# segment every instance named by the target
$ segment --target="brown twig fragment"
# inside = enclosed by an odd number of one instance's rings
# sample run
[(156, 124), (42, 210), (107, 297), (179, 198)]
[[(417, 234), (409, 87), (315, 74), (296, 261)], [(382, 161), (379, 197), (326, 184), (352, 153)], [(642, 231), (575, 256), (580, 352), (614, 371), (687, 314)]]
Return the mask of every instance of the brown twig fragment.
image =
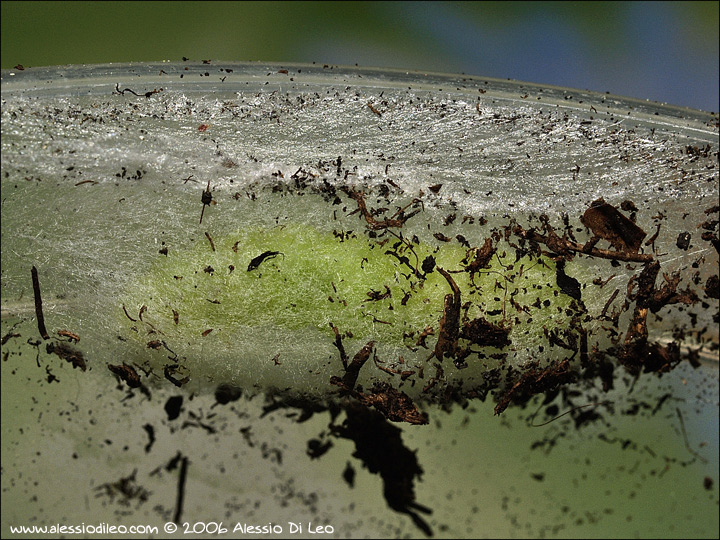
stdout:
[(377, 115), (378, 117), (382, 117), (382, 113), (375, 108), (371, 102), (368, 102), (367, 105), (373, 113)]
[[(348, 193), (351, 198), (358, 204), (358, 209), (372, 230), (379, 230), (394, 227), (401, 228), (408, 219), (416, 214), (419, 210), (414, 211), (408, 215), (404, 215), (404, 210), (416, 201), (415, 199), (409, 204), (394, 214), (393, 217), (380, 221), (376, 220), (372, 214), (368, 210), (365, 201), (363, 192), (351, 190)], [(395, 216), (401, 216), (396, 219)]]
[(512, 231), (522, 238), (545, 245), (556, 254), (565, 255), (572, 253), (580, 253), (599, 258), (629, 262), (639, 262), (644, 263), (651, 262), (655, 257), (651, 254), (642, 254), (629, 251), (619, 251), (594, 248), (594, 244), (598, 241), (597, 237), (588, 241), (586, 244), (581, 244), (559, 236), (551, 229), (547, 235), (543, 235), (533, 229), (526, 230), (517, 225)]
[(342, 381), (346, 388), (352, 390), (356, 383), (360, 370), (369, 358), (375, 345), (375, 341), (369, 341), (353, 358), (351, 362), (347, 367), (345, 374), (343, 377)]
[(335, 335), (335, 340), (334, 345), (338, 350), (340, 354), (343, 367), (347, 372), (348, 366), (348, 357), (343, 345), (341, 335), (340, 337), (339, 329), (330, 322), (330, 325)]
[(210, 244), (212, 251), (214, 252), (216, 251), (214, 243), (211, 237), (208, 232), (206, 232), (204, 233)]
[(447, 280), (452, 290), (452, 294), (447, 294), (444, 299), (444, 307), (443, 314), (439, 323), (439, 333), (437, 342), (432, 355), (442, 362), (444, 356), (448, 356), (454, 359), (457, 355), (458, 349), (459, 325), (461, 304), (461, 294), (457, 285), (448, 272), (441, 268), (437, 267), (438, 272)]
[(38, 271), (34, 265), (31, 270), (36, 316), (38, 324), (38, 328), (42, 338), (46, 340), (50, 337), (46, 329), (44, 321), (44, 317), (42, 309), (42, 302), (39, 282)]

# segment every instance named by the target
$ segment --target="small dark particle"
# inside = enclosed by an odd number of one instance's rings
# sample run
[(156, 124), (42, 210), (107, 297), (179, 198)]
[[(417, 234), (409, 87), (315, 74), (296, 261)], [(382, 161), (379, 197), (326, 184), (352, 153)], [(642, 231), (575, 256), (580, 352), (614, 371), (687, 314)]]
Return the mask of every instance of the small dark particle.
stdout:
[[(49, 366), (46, 366), (45, 368), (47, 376), (47, 381), (49, 385), (53, 382), (60, 382), (60, 380), (50, 371)], [(6, 357), (4, 359), (6, 362), (7, 358), (7, 354), (9, 353), (6, 353)]]
[[(379, 221), (374, 216), (367, 208), (365, 200), (365, 193), (352, 190), (347, 193), (358, 204), (358, 210), (362, 215), (370, 227), (373, 231), (385, 229), (394, 227), (401, 228), (407, 220), (417, 214), (421, 210), (417, 210), (405, 215), (405, 210), (409, 207), (421, 201), (418, 199), (414, 199), (407, 205), (399, 210), (389, 218)], [(385, 180), (392, 185), (396, 186), (390, 179)]]
[(690, 145), (686, 146), (686, 154), (689, 155), (706, 158), (710, 155), (711, 147), (708, 143), (706, 146), (692, 146)]
[(227, 383), (223, 383), (218, 386), (215, 392), (215, 398), (218, 404), (224, 405), (230, 402), (237, 401), (242, 395), (242, 390), (241, 388)]
[(145, 447), (145, 453), (149, 453), (152, 447), (155, 442), (155, 431), (152, 425), (148, 423), (143, 426), (143, 430), (144, 429), (148, 435), (148, 439), (149, 439), (148, 443)]
[(391, 297), (391, 292), (388, 286), (385, 284), (385, 292), (383, 293), (371, 289), (370, 291), (366, 293), (369, 299), (373, 301), (379, 301)]
[(202, 124), (198, 127), (198, 131), (203, 132), (207, 131), (207, 130), (209, 127), (210, 126), (206, 124)]
[(634, 203), (635, 202), (628, 200), (624, 200), (626, 201), (621, 202), (620, 206), (622, 210), (629, 212), (636, 212), (639, 210), (638, 209)]
[(19, 71), (23, 71), (25, 68), (22, 64), (18, 64), (13, 68)]
[(209, 180), (206, 188), (203, 192), (201, 196), (201, 201), (203, 205), (200, 220), (200, 224), (202, 224), (204, 213), (205, 207), (209, 205), (213, 202), (213, 198), (212, 194), (210, 190), (210, 180)]
[(169, 398), (164, 406), (164, 409), (168, 417), (169, 422), (178, 418), (181, 411), (181, 407), (183, 402), (183, 396), (174, 396)]
[(46, 350), (50, 354), (54, 353), (60, 357), (73, 365), (73, 368), (80, 368), (83, 372), (86, 371), (86, 364), (81, 352), (62, 342), (55, 344), (51, 342), (47, 344)]
[(377, 115), (378, 117), (382, 117), (382, 113), (375, 108), (371, 102), (368, 102), (367, 105), (373, 113)]
[(344, 480), (350, 488), (353, 488), (356, 474), (355, 470), (348, 461), (344, 470), (342, 474)]
[(152, 340), (146, 343), (147, 348), (150, 348), (156, 350), (160, 349), (163, 346), (162, 341), (158, 340)]
[(247, 270), (248, 272), (258, 268), (261, 263), (266, 259), (275, 257), (278, 255), (285, 255), (280, 252), (274, 251), (267, 251), (252, 259), (249, 264)]
[(535, 480), (540, 482), (544, 480), (545, 476), (545, 474), (543, 473), (531, 473), (531, 477)]
[[(496, 247), (493, 246), (492, 239), (488, 237), (481, 248), (473, 248), (466, 257), (467, 263), (466, 271), (470, 272), (472, 275), (476, 273), (481, 269), (485, 269), (489, 267), (490, 261), (497, 251)], [(474, 258), (470, 263), (470, 256), (472, 255)]]
[(703, 481), (703, 485), (705, 489), (709, 491), (712, 490), (714, 483), (712, 478), (708, 476), (706, 476)]
[(443, 184), (437, 184), (433, 185), (428, 187), (428, 188), (431, 192), (436, 194), (440, 191), (443, 186)]
[(308, 456), (312, 459), (318, 459), (328, 451), (333, 445), (332, 441), (327, 441), (324, 443), (318, 439), (309, 439), (308, 442), (308, 446), (306, 452)]
[[(21, 333), (13, 333), (12, 330), (6, 334), (2, 339), (0, 342), (1, 345), (5, 345), (9, 339), (14, 338), (21, 337)], [(6, 351), (6, 357), (8, 353)]]
[(431, 273), (434, 269), (436, 264), (435, 260), (433, 256), (429, 255), (424, 259), (421, 267), (422, 271), (426, 274)]
[(176, 379), (175, 374), (181, 369), (179, 364), (168, 364), (164, 366), (163, 371), (165, 378), (177, 387), (181, 387), (185, 384), (190, 381), (189, 375), (181, 379)]
[(115, 482), (102, 484), (95, 488), (99, 496), (105, 495), (112, 501), (117, 496), (121, 496), (121, 503), (128, 507), (131, 500), (137, 500), (139, 504), (146, 502), (150, 496), (150, 492), (137, 483), (136, 479), (137, 469), (135, 469), (132, 474)]
[(137, 372), (133, 367), (126, 364), (116, 365), (109, 364), (108, 369), (126, 383), (131, 388), (138, 388), (143, 385)]
[(709, 277), (706, 282), (705, 287), (705, 291), (706, 295), (710, 298), (716, 299), (720, 299), (720, 278), (717, 274)]
[(459, 336), (481, 347), (492, 347), (502, 349), (512, 344), (508, 338), (509, 330), (500, 326), (487, 321), (484, 317), (480, 317), (464, 324)]
[(212, 329), (208, 329), (204, 331), (201, 333), (202, 337), (206, 337), (214, 330)]
[(683, 250), (687, 251), (689, 247), (690, 243), (691, 235), (689, 232), (682, 232), (678, 235), (676, 243), (677, 247)]
[(174, 325), (175, 324), (177, 325), (179, 322), (179, 313), (174, 309), (172, 309)]
[(470, 245), (468, 241), (463, 235), (459, 234), (457, 236), (456, 234), (456, 239), (461, 245), (467, 249), (470, 249)]

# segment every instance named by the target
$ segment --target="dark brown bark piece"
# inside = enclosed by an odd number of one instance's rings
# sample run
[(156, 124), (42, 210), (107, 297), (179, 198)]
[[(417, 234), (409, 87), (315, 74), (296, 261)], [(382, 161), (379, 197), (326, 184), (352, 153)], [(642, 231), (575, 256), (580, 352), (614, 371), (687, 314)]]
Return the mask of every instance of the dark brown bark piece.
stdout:
[(438, 272), (447, 280), (453, 292), (445, 296), (443, 314), (440, 320), (439, 325), (438, 339), (433, 354), (441, 362), (446, 355), (452, 358), (456, 357), (458, 346), (459, 326), (461, 303), (461, 294), (457, 285), (448, 272), (441, 268), (437, 267)]
[(60, 357), (73, 365), (73, 368), (79, 368), (83, 371), (86, 371), (86, 363), (81, 352), (67, 344), (63, 342), (57, 343), (51, 343), (53, 342), (47, 344), (46, 351), (51, 354), (54, 353)]
[(395, 389), (388, 383), (374, 383), (372, 393), (363, 395), (361, 401), (368, 406), (373, 406), (389, 420), (396, 422), (406, 422), (415, 425), (423, 425), (428, 423), (428, 416), (418, 410), (415, 404), (409, 396), (403, 392)]
[(582, 223), (592, 230), (593, 234), (608, 241), (617, 251), (629, 251), (633, 253), (637, 253), (647, 233), (616, 209), (601, 198), (592, 203), (581, 218)]

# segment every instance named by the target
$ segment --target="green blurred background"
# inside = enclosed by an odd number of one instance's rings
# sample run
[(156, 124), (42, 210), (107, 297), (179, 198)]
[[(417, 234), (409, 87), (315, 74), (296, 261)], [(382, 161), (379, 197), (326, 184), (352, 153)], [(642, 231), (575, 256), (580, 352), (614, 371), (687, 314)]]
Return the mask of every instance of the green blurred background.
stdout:
[(403, 68), (424, 71), (456, 72), (603, 91), (714, 111), (718, 111), (718, 2), (312, 2), (7, 2), (2, 2), (2, 68), (61, 64), (169, 60), (255, 60), (281, 62), (310, 62)]

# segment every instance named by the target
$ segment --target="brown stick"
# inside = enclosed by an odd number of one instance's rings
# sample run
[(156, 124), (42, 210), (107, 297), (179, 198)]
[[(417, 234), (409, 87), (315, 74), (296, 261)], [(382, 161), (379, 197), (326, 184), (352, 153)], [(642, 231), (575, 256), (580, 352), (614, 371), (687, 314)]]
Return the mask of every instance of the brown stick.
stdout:
[(555, 252), (560, 251), (566, 251), (584, 254), (599, 258), (629, 262), (639, 262), (643, 263), (650, 262), (655, 258), (652, 254), (642, 254), (629, 251), (619, 251), (603, 249), (599, 249), (592, 247), (595, 242), (591, 241), (584, 245), (557, 236), (553, 234), (546, 236), (532, 230), (527, 231), (519, 227), (514, 231), (520, 236), (545, 245)]
[(50, 338), (45, 326), (42, 308), (42, 302), (39, 283), (38, 273), (36, 268), (34, 265), (31, 270), (33, 286), (35, 306), (36, 316), (38, 324), (38, 328), (42, 338), (46, 340)]

